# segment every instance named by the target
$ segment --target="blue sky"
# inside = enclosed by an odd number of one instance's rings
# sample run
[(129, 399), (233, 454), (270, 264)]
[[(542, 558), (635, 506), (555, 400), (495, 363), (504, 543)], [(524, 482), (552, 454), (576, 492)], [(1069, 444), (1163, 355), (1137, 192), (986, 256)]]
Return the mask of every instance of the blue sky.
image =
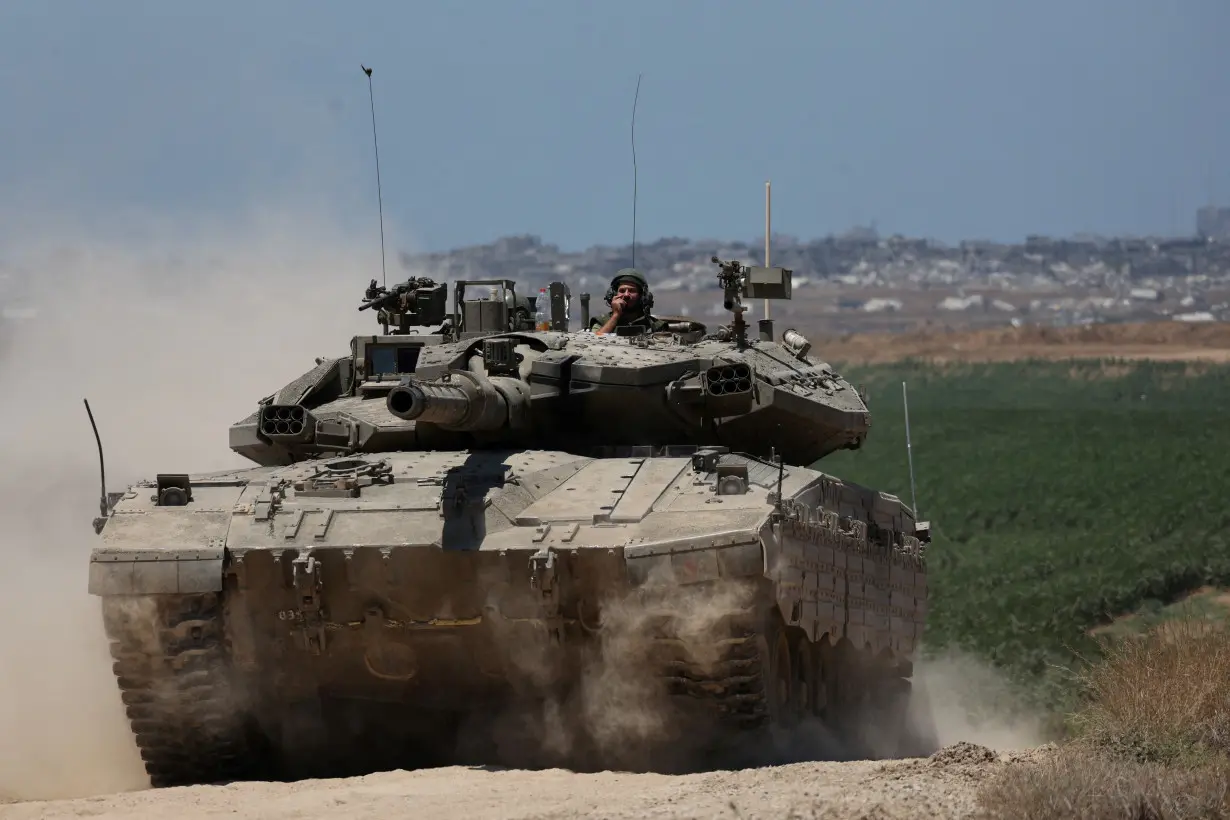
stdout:
[(1230, 48), (1230, 5), (1222, 0), (926, 0), (813, 2), (457, 0), (433, 2), (179, 2), (5, 0), (0, 27), (0, 205), (30, 202), (87, 219), (129, 208), (184, 215), (224, 214), (267, 201), (328, 203), (337, 221), (358, 230), (377, 230), (368, 88), (359, 63), (373, 66), (386, 224), (396, 248), (440, 250), (515, 233), (536, 233), (567, 248), (628, 241), (631, 229), (631, 109), (638, 72), (644, 75), (637, 112), (638, 240), (667, 236), (754, 238), (763, 231), (763, 182), (772, 179), (774, 230), (809, 238), (875, 220), (882, 231), (939, 237), (1018, 239), (1029, 233), (1190, 232), (1196, 208), (1213, 197), (1230, 204)]

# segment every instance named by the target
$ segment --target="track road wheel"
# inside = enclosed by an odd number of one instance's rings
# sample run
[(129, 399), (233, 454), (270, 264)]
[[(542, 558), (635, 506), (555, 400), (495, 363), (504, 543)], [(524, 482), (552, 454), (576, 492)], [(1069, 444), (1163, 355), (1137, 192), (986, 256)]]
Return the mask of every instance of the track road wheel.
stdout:
[(836, 670), (835, 649), (827, 636), (823, 636), (818, 644), (810, 646), (814, 659), (814, 684), (812, 688), (811, 715), (820, 720), (822, 724), (831, 729), (837, 711), (836, 706), (838, 696)]
[(863, 755), (866, 751), (863, 747), (861, 735), (863, 726), (869, 714), (872, 698), (868, 686), (870, 682), (863, 656), (848, 640), (840, 639), (831, 652), (833, 680), (832, 692), (834, 696), (830, 703), (830, 726), (848, 753)]
[(791, 729), (798, 724), (800, 718), (799, 705), (799, 686), (794, 664), (795, 654), (792, 650), (789, 639), (778, 618), (769, 618), (769, 625), (762, 639), (762, 645), (765, 695), (770, 727)]
[(794, 641), (794, 651), (792, 659), (792, 668), (794, 679), (795, 705), (796, 719), (800, 720), (817, 715), (817, 701), (824, 698), (818, 678), (819, 665), (818, 656), (818, 648), (812, 644), (804, 633), (799, 632)]

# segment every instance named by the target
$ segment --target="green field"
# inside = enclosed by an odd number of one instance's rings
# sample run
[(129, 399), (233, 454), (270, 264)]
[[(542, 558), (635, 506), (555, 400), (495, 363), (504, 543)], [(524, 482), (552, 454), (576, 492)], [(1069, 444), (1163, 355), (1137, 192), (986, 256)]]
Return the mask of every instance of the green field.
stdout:
[(901, 382), (907, 382), (920, 517), (932, 520), (932, 613), (925, 642), (933, 648), (952, 643), (994, 661), (1050, 706), (1061, 706), (1072, 692), (1060, 668), (1073, 665), (1073, 650), (1096, 656), (1097, 648), (1088, 630), (1126, 613), (1155, 611), (1205, 584), (1230, 584), (1230, 418), (1230, 367), (1161, 362), (1032, 361), (938, 366), (917, 362), (837, 368), (866, 391), (873, 414), (872, 433), (861, 451), (836, 453), (816, 465), (828, 473), (895, 493), (910, 503)]

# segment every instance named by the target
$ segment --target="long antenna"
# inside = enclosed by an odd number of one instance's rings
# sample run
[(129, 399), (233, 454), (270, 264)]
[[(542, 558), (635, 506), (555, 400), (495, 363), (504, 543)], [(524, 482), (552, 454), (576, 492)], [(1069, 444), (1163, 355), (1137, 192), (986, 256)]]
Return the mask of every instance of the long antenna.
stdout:
[(96, 440), (100, 464), (100, 513), (103, 518), (107, 517), (108, 510), (107, 495), (105, 475), (105, 465), (101, 440), (90, 406), (87, 399), (83, 399)]
[(636, 89), (632, 113), (631, 128), (632, 161), (634, 176), (633, 208), (632, 223), (632, 267), (635, 267), (637, 211), (637, 167), (635, 137), (635, 124), (637, 104), (639, 97), (639, 90), (641, 82), (642, 74), (638, 73)]
[[(766, 268), (770, 266), (771, 197), (771, 183), (767, 180), (765, 184), (765, 241), (764, 264)], [(764, 301), (764, 319), (770, 319), (770, 302), (767, 297)]]
[(910, 479), (912, 504), (915, 520), (918, 520), (918, 511), (916, 499), (916, 490), (912, 457), (912, 448), (909, 421), (908, 402), (908, 398), (906, 390), (906, 382), (902, 381), (903, 398), (907, 451)]
[(361, 68), (367, 76), (369, 87), (369, 98), (371, 106), (371, 113), (373, 132), (373, 140), (375, 151), (376, 174), (378, 193), (378, 202), (380, 226), (382, 270), (382, 285), (387, 286), (387, 275), (385, 259), (385, 244), (383, 226), (382, 197), (377, 136), (376, 135), (376, 124), (374, 108), (374, 93), (372, 87), (372, 69), (361, 64)]

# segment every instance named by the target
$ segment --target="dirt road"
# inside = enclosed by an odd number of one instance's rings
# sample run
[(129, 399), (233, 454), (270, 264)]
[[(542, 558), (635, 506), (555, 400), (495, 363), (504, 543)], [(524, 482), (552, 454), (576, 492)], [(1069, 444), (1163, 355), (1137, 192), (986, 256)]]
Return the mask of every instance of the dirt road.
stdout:
[(1044, 749), (999, 755), (982, 746), (962, 743), (944, 748), (929, 758), (883, 762), (808, 763), (681, 776), (612, 773), (578, 774), (560, 770), (528, 771), (451, 768), (377, 774), (359, 778), (151, 790), (73, 800), (0, 805), (0, 820), (44, 818), (130, 818), (148, 820), (222, 817), (257, 820), (346, 818), (356, 820), (405, 816), (464, 820), (601, 817), (608, 818), (959, 818), (973, 815), (977, 785), (1005, 766), (1046, 753)]

